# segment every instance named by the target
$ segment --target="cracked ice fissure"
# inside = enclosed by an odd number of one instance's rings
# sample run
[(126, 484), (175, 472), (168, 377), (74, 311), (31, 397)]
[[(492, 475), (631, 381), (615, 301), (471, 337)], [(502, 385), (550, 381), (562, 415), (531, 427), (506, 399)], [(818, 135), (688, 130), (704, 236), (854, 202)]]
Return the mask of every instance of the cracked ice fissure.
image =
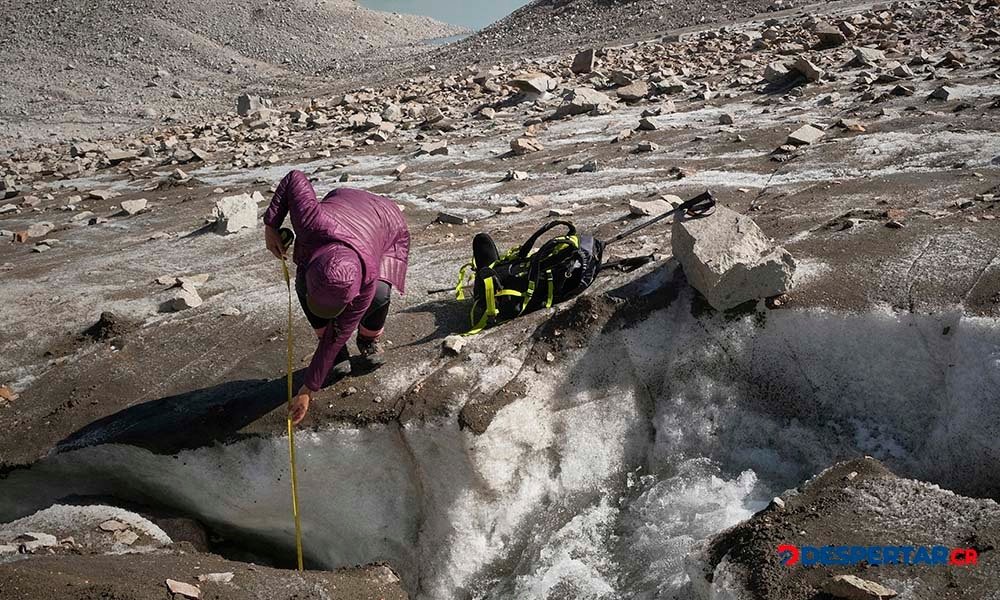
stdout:
[[(868, 454), (884, 460), (898, 472), (971, 495), (995, 495), (1000, 488), (1000, 457), (993, 443), (1000, 429), (1000, 322), (958, 314), (919, 315), (893, 313), (843, 314), (812, 310), (774, 311), (760, 317), (693, 316), (689, 299), (681, 299), (625, 330), (606, 330), (581, 351), (561, 356), (554, 374), (522, 373), (529, 394), (502, 409), (482, 436), (460, 431), (453, 420), (364, 428), (337, 427), (299, 436), (303, 520), (307, 553), (316, 567), (334, 567), (383, 559), (392, 563), (417, 598), (664, 598), (687, 593), (686, 555), (698, 542), (752, 514), (771, 498), (842, 458)], [(157, 501), (206, 520), (217, 528), (290, 548), (293, 533), (289, 510), (286, 441), (279, 438), (256, 438), (164, 457), (127, 446), (102, 446), (63, 453), (0, 481), (0, 521), (26, 514), (66, 495), (112, 493)], [(515, 377), (522, 355), (496, 359), (507, 343), (501, 330), (478, 338), (470, 360), (450, 368), (448, 376), (468, 383), (469, 394), (490, 393), (505, 382), (498, 370)]]

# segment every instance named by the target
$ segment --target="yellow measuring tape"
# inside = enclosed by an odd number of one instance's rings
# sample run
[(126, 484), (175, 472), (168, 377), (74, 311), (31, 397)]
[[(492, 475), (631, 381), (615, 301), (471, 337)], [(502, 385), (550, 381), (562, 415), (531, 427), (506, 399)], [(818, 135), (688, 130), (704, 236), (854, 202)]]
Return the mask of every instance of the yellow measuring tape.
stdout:
[[(287, 428), (288, 432), (291, 474), (292, 504), (295, 532), (298, 571), (303, 571), (303, 553), (300, 515), (299, 511), (295, 444), (294, 437), (295, 429), (290, 413), (287, 419)], [(287, 261), (282, 256), (282, 267), (288, 295), (288, 321), (287, 344), (287, 389), (288, 407), (290, 411), (293, 395), (293, 338), (292, 301), (290, 276)]]

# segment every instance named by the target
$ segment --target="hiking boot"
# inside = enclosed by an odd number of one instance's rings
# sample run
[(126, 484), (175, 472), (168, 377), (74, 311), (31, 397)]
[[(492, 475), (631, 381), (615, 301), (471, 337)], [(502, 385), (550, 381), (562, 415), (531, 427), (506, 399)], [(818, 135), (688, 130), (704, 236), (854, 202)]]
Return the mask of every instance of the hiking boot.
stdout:
[(339, 352), (329, 373), (324, 383), (324, 387), (329, 386), (338, 381), (350, 375), (352, 370), (352, 366), (350, 360), (350, 353), (345, 343), (345, 345)]
[(359, 366), (363, 370), (373, 370), (383, 365), (385, 361), (385, 349), (379, 338), (371, 339), (366, 339), (359, 337), (357, 341), (358, 348), (361, 355), (359, 361)]

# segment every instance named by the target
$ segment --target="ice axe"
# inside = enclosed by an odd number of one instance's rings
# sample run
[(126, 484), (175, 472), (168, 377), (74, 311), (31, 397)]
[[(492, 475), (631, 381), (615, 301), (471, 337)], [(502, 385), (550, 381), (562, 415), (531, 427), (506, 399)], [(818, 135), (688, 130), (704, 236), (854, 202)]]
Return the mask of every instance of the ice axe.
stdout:
[(705, 217), (714, 213), (717, 202), (710, 190), (705, 192), (684, 202), (675, 208), (634, 227), (618, 234), (605, 241), (606, 247), (634, 234), (641, 230), (670, 217), (680, 212), (687, 212), (689, 216), (697, 218)]

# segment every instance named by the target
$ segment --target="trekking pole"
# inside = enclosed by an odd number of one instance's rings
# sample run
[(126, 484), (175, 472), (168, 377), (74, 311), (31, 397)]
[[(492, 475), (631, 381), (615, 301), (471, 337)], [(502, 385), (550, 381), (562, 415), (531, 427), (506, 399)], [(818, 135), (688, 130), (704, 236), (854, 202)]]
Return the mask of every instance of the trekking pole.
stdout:
[[(449, 287), (430, 290), (426, 293), (429, 295), (434, 295), (442, 293), (451, 292), (455, 292), (455, 286)], [(470, 285), (461, 286), (466, 289), (473, 287)]]
[(698, 217), (703, 217), (708, 216), (714, 212), (716, 204), (716, 200), (710, 191), (705, 192), (684, 202), (675, 208), (652, 219), (614, 236), (605, 242), (606, 246), (613, 244), (633, 234), (680, 212), (687, 211), (691, 216)]
[[(287, 323), (288, 328), (287, 339), (287, 401), (289, 412), (287, 419), (287, 428), (289, 439), (289, 447), (293, 517), (295, 528), (295, 536), (297, 563), (297, 567), (300, 572), (304, 570), (301, 524), (299, 511), (296, 458), (294, 434), (295, 430), (290, 411), (293, 398), (293, 330), (292, 303), (290, 275), (286, 259), (283, 255), (281, 259), (284, 279), (286, 284), (288, 300)], [(294, 238), (290, 229), (280, 229), (284, 249), (287, 250)]]

